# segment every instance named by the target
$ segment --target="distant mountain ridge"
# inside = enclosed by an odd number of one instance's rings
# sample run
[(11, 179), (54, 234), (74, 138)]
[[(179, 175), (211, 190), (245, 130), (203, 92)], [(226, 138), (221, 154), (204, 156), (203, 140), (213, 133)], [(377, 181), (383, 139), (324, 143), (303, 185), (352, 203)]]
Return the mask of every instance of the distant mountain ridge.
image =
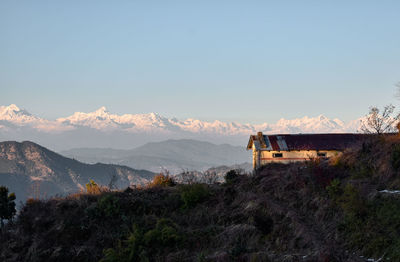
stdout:
[[(155, 113), (143, 114), (128, 114), (118, 115), (110, 113), (104, 106), (93, 112), (88, 113), (76, 112), (71, 116), (63, 118), (59, 118), (54, 121), (43, 119), (32, 115), (24, 109), (20, 109), (16, 105), (12, 104), (9, 106), (0, 106), (0, 120), (9, 122), (18, 126), (30, 125), (40, 130), (47, 131), (65, 131), (80, 127), (87, 127), (100, 130), (107, 131), (115, 129), (124, 130), (128, 132), (149, 131), (153, 132), (158, 131), (171, 132), (179, 130), (197, 133), (198, 132), (216, 133), (229, 135), (253, 133), (259, 131), (276, 133), (295, 132), (355, 132), (358, 125), (353, 121), (346, 123), (338, 119), (330, 119), (322, 115), (312, 118), (306, 117), (290, 120), (281, 118), (276, 124), (270, 124), (266, 123), (255, 125), (238, 123), (234, 122), (228, 123), (216, 120), (212, 122), (203, 121), (190, 118), (185, 120), (179, 120), (175, 118), (167, 118)], [(44, 127), (43, 124), (48, 124), (50, 127)]]
[(251, 162), (251, 153), (247, 151), (244, 146), (234, 146), (227, 144), (216, 145), (208, 142), (189, 139), (181, 139), (179, 140), (169, 140), (158, 142), (152, 142), (130, 150), (119, 150), (107, 148), (78, 148), (59, 152), (63, 155), (74, 158), (87, 163), (98, 163), (96, 162), (119, 164), (135, 168), (149, 170), (155, 172), (159, 172), (165, 169), (173, 173), (181, 172), (183, 170), (193, 170), (202, 171), (212, 167), (240, 164), (246, 162)]
[(275, 123), (247, 124), (232, 122), (228, 123), (216, 120), (211, 122), (194, 119), (179, 120), (175, 118), (167, 118), (156, 113), (142, 114), (127, 114), (119, 115), (110, 113), (104, 106), (91, 113), (76, 112), (70, 116), (53, 120), (49, 120), (35, 116), (13, 104), (9, 106), (0, 106), (0, 140), (33, 140), (53, 148), (64, 149), (78, 147), (97, 147), (130, 148), (143, 144), (147, 142), (183, 138), (202, 140), (220, 144), (227, 143), (238, 145), (243, 145), (249, 135), (261, 131), (267, 134), (278, 133), (323, 133), (356, 132), (360, 126), (360, 118), (346, 123), (338, 119), (330, 119), (322, 115), (315, 117), (305, 117), (291, 120), (281, 119)]
[(85, 164), (73, 159), (67, 158), (45, 148), (32, 142), (26, 141), (21, 143), (13, 141), (0, 142), (0, 184), (9, 187), (10, 191), (16, 192), (18, 199), (22, 200), (29, 196), (34, 197), (35, 194), (40, 194), (41, 197), (74, 192), (78, 192), (85, 189), (85, 185), (91, 179), (102, 185), (107, 185), (115, 176), (115, 187), (124, 188), (132, 184), (143, 184), (152, 179), (154, 173), (144, 170), (136, 170), (125, 166), (101, 164)]

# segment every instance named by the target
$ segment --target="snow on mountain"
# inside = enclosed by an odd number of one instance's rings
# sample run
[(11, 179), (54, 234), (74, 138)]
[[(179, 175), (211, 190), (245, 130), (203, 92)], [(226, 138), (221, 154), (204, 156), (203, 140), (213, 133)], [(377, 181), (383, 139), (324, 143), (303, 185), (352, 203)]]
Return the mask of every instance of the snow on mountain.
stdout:
[(9, 131), (14, 127), (21, 127), (28, 126), (44, 132), (60, 132), (70, 130), (72, 127), (64, 125), (56, 121), (52, 121), (40, 118), (33, 115), (24, 109), (21, 109), (14, 104), (7, 106), (0, 106), (0, 121), (4, 124), (0, 126), (0, 130), (5, 130)]
[(8, 106), (0, 106), (0, 120), (3, 120), (11, 122), (17, 124), (22, 125), (34, 122), (40, 119), (32, 115), (25, 110), (19, 108), (14, 104), (12, 104)]
[(362, 117), (354, 120), (352, 120), (344, 124), (345, 128), (348, 130), (354, 130), (354, 132), (361, 132), (361, 123), (364, 121), (366, 121), (366, 117)]
[(109, 113), (105, 107), (102, 107), (91, 113), (76, 112), (72, 115), (68, 117), (64, 118), (60, 118), (56, 120), (56, 121), (65, 125), (71, 125), (77, 127), (81, 126), (104, 130), (108, 130), (113, 129), (118, 127), (118, 122), (117, 124), (114, 120), (118, 115), (113, 115)]
[(68, 125), (72, 125), (76, 127), (83, 126), (105, 131), (118, 130), (122, 130), (130, 132), (136, 132), (145, 131), (149, 132), (160, 131), (168, 131), (174, 129), (174, 124), (171, 124), (171, 120), (170, 120), (155, 113), (143, 114), (125, 114), (120, 116), (115, 114), (111, 114), (104, 106), (95, 111), (89, 113), (75, 112), (72, 116), (57, 119), (58, 122)]
[[(336, 118), (332, 120), (322, 115), (320, 115), (314, 118), (310, 118), (306, 116), (302, 118), (296, 119), (291, 120), (281, 119), (272, 127), (275, 130), (280, 131), (285, 131), (288, 133), (299, 133), (297, 132), (306, 133), (315, 133), (316, 131), (320, 133), (329, 132), (335, 132), (333, 133), (351, 131), (346, 128), (344, 123)], [(283, 133), (279, 132), (277, 133)]]
[(139, 131), (141, 130), (150, 132), (153, 131), (171, 131), (176, 130), (176, 126), (175, 126), (173, 121), (160, 115), (156, 113), (151, 113), (147, 114), (125, 114), (116, 118), (116, 121), (121, 125), (127, 126), (130, 131)]
[(211, 122), (194, 119), (179, 120), (175, 118), (167, 118), (155, 113), (143, 114), (127, 114), (119, 115), (110, 113), (104, 106), (93, 112), (86, 113), (82, 112), (76, 112), (70, 116), (52, 121), (44, 119), (34, 116), (26, 111), (13, 104), (11, 106), (0, 106), (0, 130), (4, 130), (3, 126), (7, 127), (7, 123), (15, 125), (19, 127), (28, 126), (32, 127), (40, 131), (49, 132), (61, 132), (85, 127), (103, 131), (121, 131), (129, 133), (151, 132), (152, 133), (178, 133), (182, 132), (198, 134), (213, 135), (248, 135), (260, 131), (267, 133), (301, 133), (356, 132), (361, 124), (359, 119), (346, 123), (338, 119), (330, 119), (322, 115), (315, 117), (307, 117), (292, 119), (281, 119), (274, 124), (266, 123), (256, 125), (244, 124), (233, 122), (229, 123), (216, 120)]

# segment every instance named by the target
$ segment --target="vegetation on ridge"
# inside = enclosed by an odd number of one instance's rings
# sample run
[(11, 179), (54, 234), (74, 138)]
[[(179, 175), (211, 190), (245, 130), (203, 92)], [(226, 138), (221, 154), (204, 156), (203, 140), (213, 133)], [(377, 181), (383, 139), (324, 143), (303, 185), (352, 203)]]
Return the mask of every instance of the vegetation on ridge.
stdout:
[(46, 200), (30, 200), (23, 207), (17, 218), (6, 225), (0, 236), (0, 259), (4, 261), (167, 261), (366, 261), (361, 257), (400, 261), (400, 195), (390, 192), (400, 188), (400, 138), (396, 136), (382, 136), (349, 150), (339, 157), (327, 161), (316, 159), (303, 163), (266, 165), (250, 176), (231, 171), (226, 174), (225, 183), (217, 184), (194, 183), (190, 184), (177, 184), (169, 177), (161, 175), (146, 187), (129, 188), (124, 191), (103, 191), (95, 194), (77, 194), (64, 198), (54, 198)]

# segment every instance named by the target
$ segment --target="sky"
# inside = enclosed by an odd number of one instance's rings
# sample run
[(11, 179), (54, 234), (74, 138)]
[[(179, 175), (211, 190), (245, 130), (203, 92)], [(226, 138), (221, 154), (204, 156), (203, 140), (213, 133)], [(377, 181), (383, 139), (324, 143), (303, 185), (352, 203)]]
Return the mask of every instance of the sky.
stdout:
[(15, 1), (1, 0), (0, 5), (0, 105), (16, 104), (34, 114), (49, 119), (68, 116), (77, 111), (90, 112), (104, 105), (112, 114), (155, 112), (168, 117), (231, 121), (246, 123), (273, 122), (281, 118), (293, 119), (298, 117), (323, 115), (348, 121), (367, 114), (369, 106), (382, 106), (392, 103), (400, 108), (400, 100), (394, 96), (400, 77), (400, 1), (284, 1), (206, 1), (105, 1), (97, 0), (41, 1)]

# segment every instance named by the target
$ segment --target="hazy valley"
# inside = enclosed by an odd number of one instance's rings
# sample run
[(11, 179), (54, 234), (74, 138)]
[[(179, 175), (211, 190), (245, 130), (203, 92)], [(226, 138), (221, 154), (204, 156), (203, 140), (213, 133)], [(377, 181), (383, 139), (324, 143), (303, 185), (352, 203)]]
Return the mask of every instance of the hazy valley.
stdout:
[(154, 172), (160, 172), (164, 170), (168, 170), (173, 174), (178, 173), (184, 170), (192, 170), (203, 171), (212, 167), (216, 167), (224, 165), (229, 166), (237, 164), (251, 163), (251, 152), (247, 151), (244, 146), (234, 146), (226, 144), (217, 145), (207, 142), (195, 140), (181, 139), (183, 140), (170, 140), (159, 142), (152, 142), (131, 150), (119, 150), (108, 148), (79, 148), (59, 152), (63, 155), (87, 163), (107, 163), (123, 165), (138, 169), (145, 169)]

